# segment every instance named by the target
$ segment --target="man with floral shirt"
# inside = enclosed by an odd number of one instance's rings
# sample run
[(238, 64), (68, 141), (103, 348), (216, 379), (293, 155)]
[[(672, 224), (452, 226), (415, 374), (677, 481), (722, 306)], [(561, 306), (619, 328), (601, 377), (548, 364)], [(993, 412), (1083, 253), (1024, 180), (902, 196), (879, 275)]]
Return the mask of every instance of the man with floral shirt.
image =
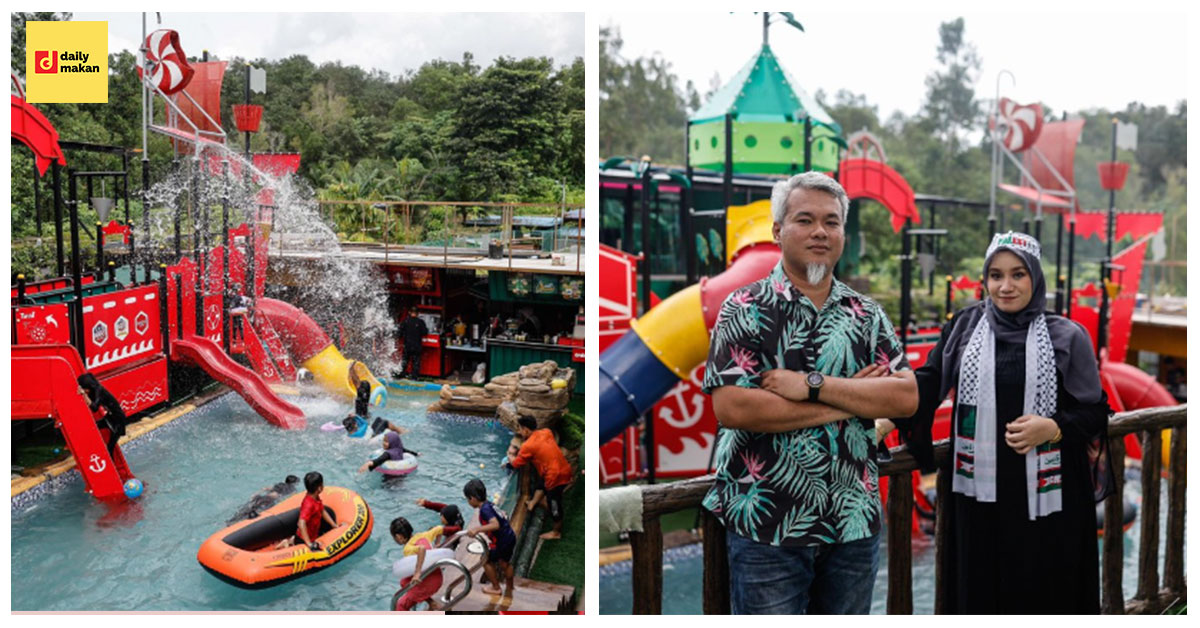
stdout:
[(739, 614), (776, 613), (867, 614), (877, 568), (881, 509), (878, 491), (874, 419), (913, 414), (919, 401), (915, 380), (892, 326), (881, 307), (831, 276), (843, 250), (848, 199), (841, 185), (825, 175), (809, 172), (777, 184), (772, 195), (773, 233), (783, 256), (769, 276), (733, 292), (723, 305), (713, 332), (704, 385), (712, 395), (715, 414), (724, 428), (717, 450), (716, 481), (702, 504), (726, 525), (733, 613)]

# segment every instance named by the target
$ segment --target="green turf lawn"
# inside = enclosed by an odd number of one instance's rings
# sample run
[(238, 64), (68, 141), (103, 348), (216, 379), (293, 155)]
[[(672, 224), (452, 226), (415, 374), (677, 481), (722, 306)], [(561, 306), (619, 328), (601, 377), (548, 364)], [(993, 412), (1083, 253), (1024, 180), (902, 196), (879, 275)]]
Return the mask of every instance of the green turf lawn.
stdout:
[[(562, 539), (544, 541), (533, 567), (529, 575), (530, 579), (573, 586), (579, 595), (583, 592), (586, 531), (584, 496), (585, 491), (584, 486), (586, 476), (578, 475), (574, 484), (565, 492), (563, 501), (564, 515)], [(547, 513), (543, 530), (550, 530), (552, 523)]]

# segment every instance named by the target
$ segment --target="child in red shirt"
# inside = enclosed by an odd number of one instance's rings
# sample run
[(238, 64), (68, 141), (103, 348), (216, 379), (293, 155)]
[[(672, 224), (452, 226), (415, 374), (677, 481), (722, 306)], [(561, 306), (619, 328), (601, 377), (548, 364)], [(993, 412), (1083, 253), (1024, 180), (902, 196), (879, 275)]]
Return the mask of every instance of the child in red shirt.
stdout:
[(276, 549), (287, 547), (298, 544), (304, 544), (314, 551), (321, 551), (320, 545), (315, 541), (320, 535), (321, 522), (323, 518), (331, 527), (339, 527), (328, 511), (326, 511), (319, 497), (324, 488), (323, 477), (319, 472), (312, 471), (305, 475), (304, 481), (307, 493), (301, 504), (297, 530), (294, 536), (283, 540), (277, 545)]

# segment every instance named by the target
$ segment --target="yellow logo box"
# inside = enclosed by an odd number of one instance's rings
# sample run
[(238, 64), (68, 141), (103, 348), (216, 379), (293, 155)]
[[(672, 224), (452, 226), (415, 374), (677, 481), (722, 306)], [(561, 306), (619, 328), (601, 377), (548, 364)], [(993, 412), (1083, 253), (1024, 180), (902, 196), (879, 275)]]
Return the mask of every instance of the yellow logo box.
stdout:
[(104, 21), (29, 21), (26, 27), (26, 96), (29, 103), (108, 103), (108, 23)]

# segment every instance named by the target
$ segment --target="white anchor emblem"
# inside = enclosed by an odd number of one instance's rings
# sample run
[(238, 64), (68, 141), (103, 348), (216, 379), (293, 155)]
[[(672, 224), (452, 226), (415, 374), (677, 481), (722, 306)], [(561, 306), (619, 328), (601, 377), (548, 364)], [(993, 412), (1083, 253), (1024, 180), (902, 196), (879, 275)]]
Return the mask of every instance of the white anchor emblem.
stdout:
[(96, 454), (92, 454), (90, 457), (90, 464), (88, 468), (95, 473), (101, 473), (106, 467), (107, 462), (103, 460)]

